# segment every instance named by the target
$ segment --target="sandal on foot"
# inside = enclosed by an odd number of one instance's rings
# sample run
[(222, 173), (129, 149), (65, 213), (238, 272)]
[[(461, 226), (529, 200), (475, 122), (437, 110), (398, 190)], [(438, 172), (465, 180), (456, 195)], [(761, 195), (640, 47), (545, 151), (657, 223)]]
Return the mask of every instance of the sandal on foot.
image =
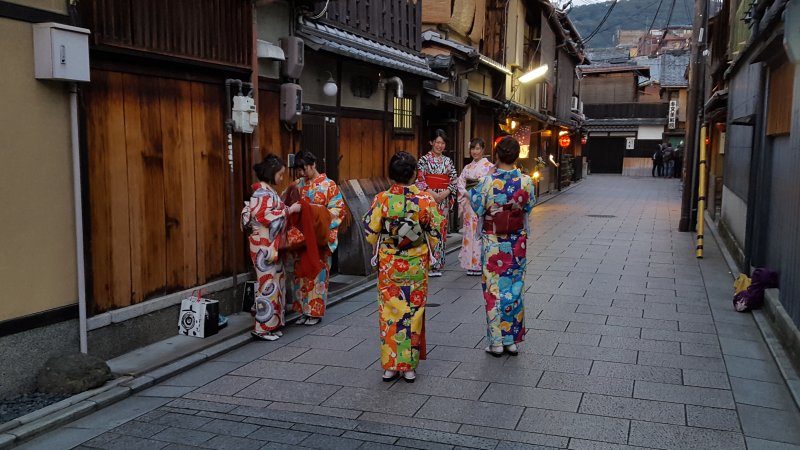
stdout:
[(312, 326), (318, 324), (321, 320), (321, 318), (315, 317), (308, 317), (306, 321), (305, 320), (305, 325), (310, 326)]
[(382, 379), (385, 382), (389, 382), (393, 381), (398, 378), (401, 374), (397, 371), (391, 370), (385, 370)]
[(296, 326), (297, 325), (301, 325), (305, 324), (308, 319), (308, 316), (302, 315), (295, 321)]
[(501, 346), (486, 346), (485, 351), (494, 357), (501, 357), (503, 354), (503, 347)]
[(416, 378), (416, 376), (415, 371), (411, 370), (412, 371), (407, 371), (403, 373), (403, 380), (408, 383), (414, 383)]
[(257, 339), (261, 340), (270, 341), (274, 341), (281, 337), (271, 332), (260, 333), (254, 332), (256, 331), (251, 331), (251, 336)]
[(517, 356), (518, 354), (518, 349), (515, 343), (510, 345), (504, 346), (504, 348), (505, 352), (512, 356)]

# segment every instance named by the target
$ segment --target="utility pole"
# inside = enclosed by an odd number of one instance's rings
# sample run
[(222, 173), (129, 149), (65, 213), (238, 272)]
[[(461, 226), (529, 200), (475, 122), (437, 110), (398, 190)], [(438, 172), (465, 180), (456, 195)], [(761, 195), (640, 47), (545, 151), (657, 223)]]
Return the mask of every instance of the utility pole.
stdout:
[(707, 38), (706, 20), (707, 10), (707, 0), (697, 0), (695, 4), (691, 56), (689, 75), (689, 91), (686, 114), (687, 124), (683, 160), (683, 166), (682, 183), (683, 187), (681, 207), (681, 216), (679, 224), (679, 231), (684, 232), (691, 231), (694, 224), (694, 217), (692, 213), (694, 202), (694, 190), (696, 173), (697, 137), (703, 114), (703, 94), (702, 90), (705, 68), (702, 51), (705, 47), (704, 43)]

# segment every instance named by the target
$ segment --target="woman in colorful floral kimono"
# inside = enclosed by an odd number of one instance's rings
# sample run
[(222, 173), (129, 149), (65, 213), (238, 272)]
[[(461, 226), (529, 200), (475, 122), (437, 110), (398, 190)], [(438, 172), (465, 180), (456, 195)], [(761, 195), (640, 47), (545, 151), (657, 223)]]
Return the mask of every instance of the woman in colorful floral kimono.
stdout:
[[(294, 167), (299, 170), (302, 176), (296, 183), (302, 196), (306, 198), (314, 205), (326, 206), (331, 215), (331, 221), (327, 247), (326, 251), (320, 251), (322, 268), (316, 275), (309, 277), (294, 276), (292, 284), (293, 304), (293, 310), (301, 314), (296, 324), (315, 325), (320, 322), (325, 313), (327, 300), (332, 256), (338, 245), (338, 228), (341, 223), (344, 204), (343, 197), (337, 185), (323, 173), (319, 173), (316, 166), (316, 157), (307, 150), (296, 154)], [(299, 258), (295, 263), (295, 275), (299, 263)]]
[(438, 205), (439, 211), (444, 221), (442, 238), (436, 246), (433, 253), (436, 262), (432, 263), (429, 276), (438, 277), (442, 275), (441, 271), (445, 264), (445, 243), (448, 217), (457, 191), (456, 183), (458, 175), (453, 162), (449, 157), (443, 155), (446, 145), (447, 135), (443, 130), (437, 129), (432, 133), (430, 142), (431, 150), (419, 159), (416, 185), (420, 190), (428, 192), (435, 200)]
[(378, 306), (380, 327), (381, 361), (384, 370), (383, 381), (392, 381), (402, 374), (404, 381), (413, 383), (416, 377), (415, 371), (420, 359), (425, 359), (426, 355), (424, 317), (427, 294), (428, 270), (431, 263), (430, 246), (435, 246), (442, 237), (444, 221), (432, 196), (419, 190), (413, 183), (417, 164), (413, 156), (405, 152), (399, 152), (390, 159), (389, 175), (394, 183), (387, 191), (377, 194), (363, 220), (368, 242), (375, 246), (373, 265), (378, 265)]
[(242, 210), (241, 217), (243, 229), (249, 227), (252, 231), (248, 239), (250, 254), (257, 276), (257, 286), (254, 305), (255, 317), (255, 325), (251, 335), (256, 338), (273, 341), (283, 335), (280, 329), (284, 324), (284, 286), (285, 280), (283, 263), (278, 255), (287, 215), (299, 211), (300, 205), (287, 208), (276, 191), (276, 186), (282, 182), (286, 171), (283, 161), (276, 155), (270, 154), (253, 167), (259, 182), (252, 185), (253, 194)]
[(463, 239), (459, 257), (461, 267), (465, 269), (470, 276), (480, 276), (482, 272), (481, 265), (481, 241), (478, 229), (478, 219), (471, 207), (468, 190), (476, 186), (482, 177), (494, 172), (495, 166), (484, 156), (485, 142), (479, 138), (475, 138), (470, 141), (470, 155), (474, 160), (465, 166), (457, 181), (459, 210), (463, 221)]
[(472, 207), (479, 219), (482, 239), (482, 285), (488, 323), (487, 338), (489, 345), (485, 350), (494, 356), (501, 356), (504, 351), (512, 355), (518, 354), (517, 344), (522, 341), (526, 332), (524, 325), (524, 277), (526, 266), (526, 249), (529, 215), (535, 205), (534, 184), (529, 177), (513, 166), (519, 155), (520, 144), (511, 136), (507, 136), (496, 145), (497, 167), (496, 172), (482, 179), (478, 185), (470, 191)]

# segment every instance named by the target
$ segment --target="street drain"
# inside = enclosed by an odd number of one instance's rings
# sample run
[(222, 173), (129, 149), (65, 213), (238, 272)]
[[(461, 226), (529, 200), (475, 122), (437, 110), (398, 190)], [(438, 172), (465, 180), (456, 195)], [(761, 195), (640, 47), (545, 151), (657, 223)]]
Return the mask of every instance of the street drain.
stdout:
[(613, 215), (604, 215), (592, 214), (588, 214), (590, 215), (586, 215), (586, 217), (599, 218), (614, 218), (617, 216)]

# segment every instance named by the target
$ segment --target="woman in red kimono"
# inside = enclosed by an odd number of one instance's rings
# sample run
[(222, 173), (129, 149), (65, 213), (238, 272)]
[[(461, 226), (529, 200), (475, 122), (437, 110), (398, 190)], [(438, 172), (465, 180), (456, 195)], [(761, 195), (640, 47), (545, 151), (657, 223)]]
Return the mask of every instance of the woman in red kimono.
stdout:
[(435, 200), (438, 205), (439, 211), (444, 221), (442, 237), (436, 246), (433, 253), (436, 260), (431, 266), (429, 276), (434, 277), (442, 276), (441, 271), (445, 264), (445, 243), (447, 231), (447, 222), (450, 210), (452, 208), (457, 191), (457, 179), (458, 175), (453, 161), (448, 157), (443, 155), (446, 145), (447, 135), (443, 130), (437, 129), (432, 133), (430, 142), (431, 150), (419, 159), (416, 186), (422, 191), (428, 192)]
[(284, 288), (285, 280), (283, 263), (279, 257), (278, 252), (286, 223), (286, 216), (300, 210), (300, 204), (287, 208), (276, 191), (276, 186), (282, 182), (286, 172), (283, 161), (276, 155), (270, 154), (253, 167), (259, 182), (252, 184), (253, 193), (241, 212), (241, 220), (242, 228), (250, 228), (252, 232), (248, 238), (250, 255), (257, 275), (257, 286), (254, 305), (255, 315), (254, 330), (250, 333), (255, 338), (265, 340), (276, 340), (282, 336), (280, 329), (284, 324), (284, 311), (285, 305)]

